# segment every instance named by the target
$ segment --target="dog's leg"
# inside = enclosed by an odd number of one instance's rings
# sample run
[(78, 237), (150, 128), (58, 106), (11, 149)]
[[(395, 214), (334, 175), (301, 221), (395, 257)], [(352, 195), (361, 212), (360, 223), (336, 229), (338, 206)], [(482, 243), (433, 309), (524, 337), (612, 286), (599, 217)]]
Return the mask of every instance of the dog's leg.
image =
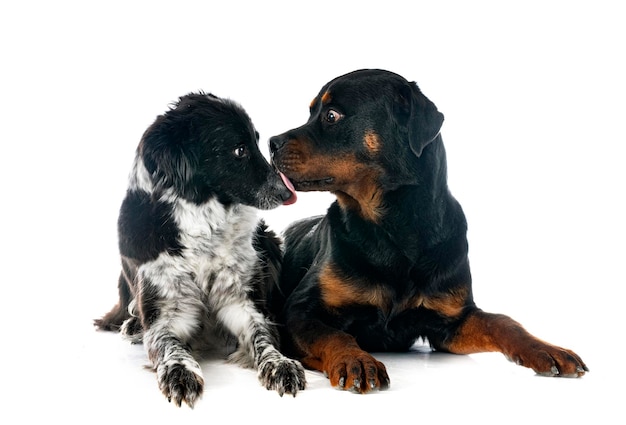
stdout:
[(390, 387), (390, 380), (384, 364), (362, 349), (353, 336), (325, 325), (315, 320), (310, 320), (292, 324), (290, 332), (295, 339), (294, 343), (303, 353), (302, 362), (306, 367), (321, 371), (329, 378), (331, 386), (339, 389), (352, 391), (358, 393), (366, 393), (376, 389), (384, 390)]
[(202, 394), (204, 383), (200, 366), (192, 356), (189, 347), (164, 327), (158, 325), (151, 328), (144, 336), (144, 342), (150, 358), (156, 371), (159, 387), (169, 401), (174, 401), (177, 406), (181, 406), (183, 401), (191, 407)]
[(185, 401), (191, 408), (202, 394), (204, 381), (200, 366), (191, 353), (189, 343), (197, 332), (201, 322), (200, 317), (207, 312), (202, 303), (202, 297), (199, 289), (189, 276), (165, 264), (153, 265), (140, 269), (138, 301), (138, 307), (145, 330), (143, 338), (146, 350), (156, 372), (159, 387), (165, 396), (179, 406)]
[[(520, 365), (531, 368), (538, 374), (548, 376), (577, 377), (584, 375), (588, 369), (579, 356), (572, 351), (545, 342), (528, 333), (521, 325), (506, 315), (487, 313), (477, 308), (467, 315), (450, 341), (443, 342), (439, 348), (458, 354), (468, 354), (482, 352), (501, 352), (512, 361)], [(436, 349), (438, 344), (434, 344)]]
[(304, 390), (306, 385), (305, 370), (299, 361), (291, 359), (283, 355), (277, 348), (278, 344), (276, 338), (264, 325), (260, 325), (253, 331), (252, 344), (258, 371), (258, 377), (262, 384), (269, 390), (273, 389), (277, 391), (281, 397), (285, 393), (291, 394), (295, 397), (298, 390)]
[(131, 286), (129, 282), (127, 274), (124, 269), (123, 269), (119, 276), (118, 285), (119, 302), (106, 314), (102, 318), (94, 320), (94, 325), (101, 330), (114, 331), (119, 331), (122, 325), (130, 316), (128, 309), (129, 304), (131, 303), (132, 297)]
[(137, 315), (136, 306), (136, 299), (132, 300), (128, 307), (128, 311), (131, 316), (123, 322), (119, 330), (122, 336), (133, 344), (140, 344), (143, 340), (143, 328), (140, 317)]
[(236, 351), (231, 355), (230, 360), (245, 366), (257, 368), (258, 377), (262, 384), (269, 390), (276, 390), (281, 396), (285, 393), (289, 393), (295, 396), (298, 390), (305, 390), (306, 381), (304, 369), (300, 363), (283, 355), (277, 348), (277, 339), (275, 330), (271, 328), (267, 318), (257, 310), (252, 301), (247, 298), (243, 298), (238, 301), (231, 299), (233, 302), (220, 306), (217, 316), (230, 332), (238, 338), (238, 346)]
[(119, 302), (106, 314), (102, 318), (94, 320), (94, 325), (101, 330), (112, 331), (118, 331), (122, 325), (123, 322), (129, 318), (128, 306), (130, 298), (128, 291), (128, 287), (125, 281), (124, 282), (122, 274), (119, 279)]

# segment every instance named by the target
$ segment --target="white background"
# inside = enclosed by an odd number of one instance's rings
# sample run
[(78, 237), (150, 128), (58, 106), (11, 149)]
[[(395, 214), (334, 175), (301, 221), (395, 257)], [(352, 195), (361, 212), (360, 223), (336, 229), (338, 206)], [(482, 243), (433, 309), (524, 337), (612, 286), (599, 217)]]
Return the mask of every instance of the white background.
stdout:
[[(217, 420), (260, 423), (397, 422), (546, 423), (550, 420), (625, 423), (621, 370), (624, 347), (624, 181), (625, 104), (624, 25), (626, 17), (620, 1), (445, 1), (386, 2), (298, 2), (76, 1), (4, 2), (0, 8), (0, 166), (2, 226), (2, 270), (0, 422), (9, 423), (78, 419), (85, 423), (171, 422), (213, 423)], [(157, 389), (155, 375), (142, 367), (147, 363), (142, 346), (131, 346), (115, 334), (95, 332), (90, 322), (115, 304), (118, 270), (116, 221), (134, 151), (145, 128), (179, 96), (200, 89), (241, 102), (261, 134), (263, 153), (269, 137), (301, 124), (308, 118), (308, 104), (325, 82), (343, 73), (365, 67), (389, 69), (415, 81), (447, 117), (442, 131), (448, 154), (450, 187), (467, 212), (475, 299), (484, 310), (509, 314), (542, 339), (577, 350), (592, 371), (579, 380), (541, 378), (495, 354), (457, 356), (419, 352), (379, 356), (387, 365), (393, 383), (389, 391), (362, 396), (332, 390), (322, 375), (308, 371), (309, 387), (295, 398), (279, 396), (260, 387), (253, 372), (214, 359), (203, 362), (206, 392), (194, 410), (170, 406)], [(300, 194), (299, 203), (263, 215), (277, 231), (294, 219), (323, 212), (333, 198), (326, 194)]]

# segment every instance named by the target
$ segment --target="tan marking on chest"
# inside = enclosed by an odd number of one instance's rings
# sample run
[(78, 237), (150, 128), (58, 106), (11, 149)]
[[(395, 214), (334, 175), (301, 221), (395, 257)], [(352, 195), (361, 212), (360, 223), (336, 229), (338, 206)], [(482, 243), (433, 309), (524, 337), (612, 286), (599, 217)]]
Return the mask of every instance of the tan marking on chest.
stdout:
[(413, 307), (423, 307), (427, 309), (432, 310), (446, 317), (456, 317), (461, 314), (466, 304), (467, 295), (468, 293), (467, 288), (460, 288), (440, 295), (427, 297), (419, 297), (414, 300)]
[(352, 278), (341, 276), (332, 265), (327, 265), (322, 270), (319, 278), (321, 289), (322, 298), (325, 304), (330, 307), (337, 308), (353, 305), (366, 305), (373, 306), (385, 311), (389, 309), (391, 304), (392, 298), (388, 289), (380, 285), (358, 285)]
[(457, 317), (461, 314), (466, 304), (468, 289), (463, 287), (435, 296), (426, 297), (419, 295), (399, 299), (395, 299), (392, 290), (384, 285), (371, 283), (359, 284), (350, 277), (344, 276), (330, 263), (322, 269), (319, 280), (322, 298), (326, 305), (333, 308), (339, 308), (354, 305), (362, 305), (373, 306), (386, 313), (396, 314), (403, 311), (416, 308), (425, 308), (436, 312), (443, 316), (452, 318)]

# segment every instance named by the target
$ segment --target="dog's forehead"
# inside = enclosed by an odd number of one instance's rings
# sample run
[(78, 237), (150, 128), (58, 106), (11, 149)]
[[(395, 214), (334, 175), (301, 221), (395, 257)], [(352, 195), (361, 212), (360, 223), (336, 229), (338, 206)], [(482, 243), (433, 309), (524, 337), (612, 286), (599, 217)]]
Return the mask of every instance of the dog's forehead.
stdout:
[(378, 100), (389, 97), (394, 97), (400, 86), (406, 83), (387, 74), (383, 75), (370, 74), (360, 75), (349, 74), (331, 81), (324, 86), (310, 104), (310, 109), (312, 110), (319, 105), (324, 106), (330, 104), (348, 104), (357, 108), (360, 104), (369, 100)]
[(314, 98), (313, 98), (309, 105), (310, 109), (313, 109), (318, 103), (318, 102), (322, 104), (322, 105), (326, 105), (332, 101), (332, 97), (331, 93), (329, 89), (326, 89), (322, 91)]

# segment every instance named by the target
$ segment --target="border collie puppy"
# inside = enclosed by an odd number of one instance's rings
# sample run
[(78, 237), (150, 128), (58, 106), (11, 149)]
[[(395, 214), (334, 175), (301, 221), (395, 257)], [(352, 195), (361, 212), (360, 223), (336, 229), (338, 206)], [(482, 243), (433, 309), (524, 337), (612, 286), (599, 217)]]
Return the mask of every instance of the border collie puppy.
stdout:
[(159, 387), (166, 397), (180, 406), (183, 401), (191, 407), (202, 394), (204, 383), (202, 370), (194, 355), (196, 349), (207, 344), (225, 343), (224, 335), (236, 341), (236, 348), (229, 359), (243, 366), (256, 368), (262, 385), (279, 393), (295, 393), (305, 388), (305, 373), (300, 363), (281, 354), (278, 349), (277, 332), (267, 313), (264, 296), (279, 276), (281, 260), (280, 241), (257, 216), (258, 209), (270, 209), (296, 201), (295, 191), (287, 179), (269, 165), (258, 148), (258, 134), (246, 112), (235, 102), (204, 93), (191, 93), (182, 97), (147, 129), (139, 143), (129, 180), (129, 186), (119, 214), (118, 232), (122, 269), (118, 284), (119, 301), (108, 314), (94, 322), (99, 329), (119, 331), (133, 342), (143, 342), (157, 377)]

